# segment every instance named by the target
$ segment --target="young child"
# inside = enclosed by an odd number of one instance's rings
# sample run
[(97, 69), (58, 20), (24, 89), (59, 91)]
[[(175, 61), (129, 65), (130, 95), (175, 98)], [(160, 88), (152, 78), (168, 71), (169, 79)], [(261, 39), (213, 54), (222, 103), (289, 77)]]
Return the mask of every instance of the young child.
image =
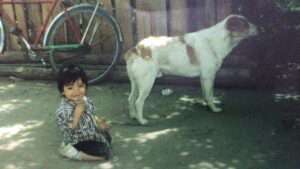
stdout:
[(88, 161), (105, 160), (109, 159), (109, 153), (111, 146), (111, 138), (107, 130), (111, 126), (104, 118), (96, 118), (94, 115), (94, 107), (92, 101), (86, 96), (87, 88), (88, 88), (87, 77), (84, 71), (79, 66), (73, 65), (69, 65), (61, 68), (58, 74), (57, 81), (59, 91), (62, 96), (60, 105), (56, 112), (56, 119), (59, 127), (63, 133), (64, 139), (60, 149), (60, 154), (65, 157), (76, 160), (86, 160)]

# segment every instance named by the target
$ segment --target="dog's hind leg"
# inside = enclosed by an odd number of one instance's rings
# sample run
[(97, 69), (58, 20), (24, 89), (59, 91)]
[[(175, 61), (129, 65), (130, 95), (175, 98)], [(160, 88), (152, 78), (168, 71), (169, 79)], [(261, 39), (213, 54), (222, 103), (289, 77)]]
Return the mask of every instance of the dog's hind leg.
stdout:
[(136, 81), (129, 75), (129, 77), (131, 84), (131, 92), (129, 97), (128, 98), (129, 105), (130, 115), (131, 118), (137, 118), (137, 115), (135, 105), (136, 100), (138, 96), (138, 90)]
[(213, 90), (214, 78), (210, 77), (202, 77), (201, 80), (202, 91), (204, 98), (206, 101), (208, 105), (212, 112), (218, 112), (222, 111), (222, 109), (216, 106), (213, 101), (214, 97), (213, 94)]
[(143, 118), (143, 109), (144, 103), (146, 99), (149, 95), (151, 91), (153, 85), (156, 77), (154, 74), (154, 77), (151, 73), (147, 73), (146, 76), (143, 77), (143, 79), (139, 79), (138, 84), (138, 97), (135, 103), (136, 110), (137, 114), (137, 118), (138, 122), (142, 125), (147, 124), (148, 122), (147, 120)]

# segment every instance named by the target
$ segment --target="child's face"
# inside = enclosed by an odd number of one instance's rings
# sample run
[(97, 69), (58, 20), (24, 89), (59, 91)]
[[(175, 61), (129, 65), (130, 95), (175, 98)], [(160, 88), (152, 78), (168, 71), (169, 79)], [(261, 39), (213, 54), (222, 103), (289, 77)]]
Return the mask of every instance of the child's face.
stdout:
[(86, 87), (85, 83), (83, 83), (81, 79), (76, 80), (74, 83), (72, 83), (64, 85), (63, 89), (63, 93), (62, 94), (67, 98), (70, 100), (75, 101), (79, 101), (84, 95), (85, 97), (86, 91)]

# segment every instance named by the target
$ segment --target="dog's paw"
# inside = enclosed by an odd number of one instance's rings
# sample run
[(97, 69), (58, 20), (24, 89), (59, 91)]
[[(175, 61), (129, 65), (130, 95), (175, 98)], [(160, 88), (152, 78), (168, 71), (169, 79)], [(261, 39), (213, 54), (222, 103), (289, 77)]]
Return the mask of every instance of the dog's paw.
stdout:
[(140, 119), (138, 120), (141, 125), (145, 125), (149, 122), (145, 119)]
[(218, 113), (222, 111), (222, 109), (221, 108), (215, 107), (211, 109), (213, 111), (211, 112)]
[(130, 118), (135, 119), (137, 119), (136, 114), (131, 112), (130, 113)]

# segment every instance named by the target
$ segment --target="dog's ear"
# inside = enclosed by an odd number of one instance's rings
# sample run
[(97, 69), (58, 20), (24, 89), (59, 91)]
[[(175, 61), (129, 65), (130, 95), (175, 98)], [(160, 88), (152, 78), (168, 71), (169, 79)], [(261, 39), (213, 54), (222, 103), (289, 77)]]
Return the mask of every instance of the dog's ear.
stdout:
[(241, 16), (230, 16), (226, 21), (226, 29), (230, 31), (232, 35), (237, 35), (246, 33), (249, 29), (250, 26), (248, 20), (245, 18)]

